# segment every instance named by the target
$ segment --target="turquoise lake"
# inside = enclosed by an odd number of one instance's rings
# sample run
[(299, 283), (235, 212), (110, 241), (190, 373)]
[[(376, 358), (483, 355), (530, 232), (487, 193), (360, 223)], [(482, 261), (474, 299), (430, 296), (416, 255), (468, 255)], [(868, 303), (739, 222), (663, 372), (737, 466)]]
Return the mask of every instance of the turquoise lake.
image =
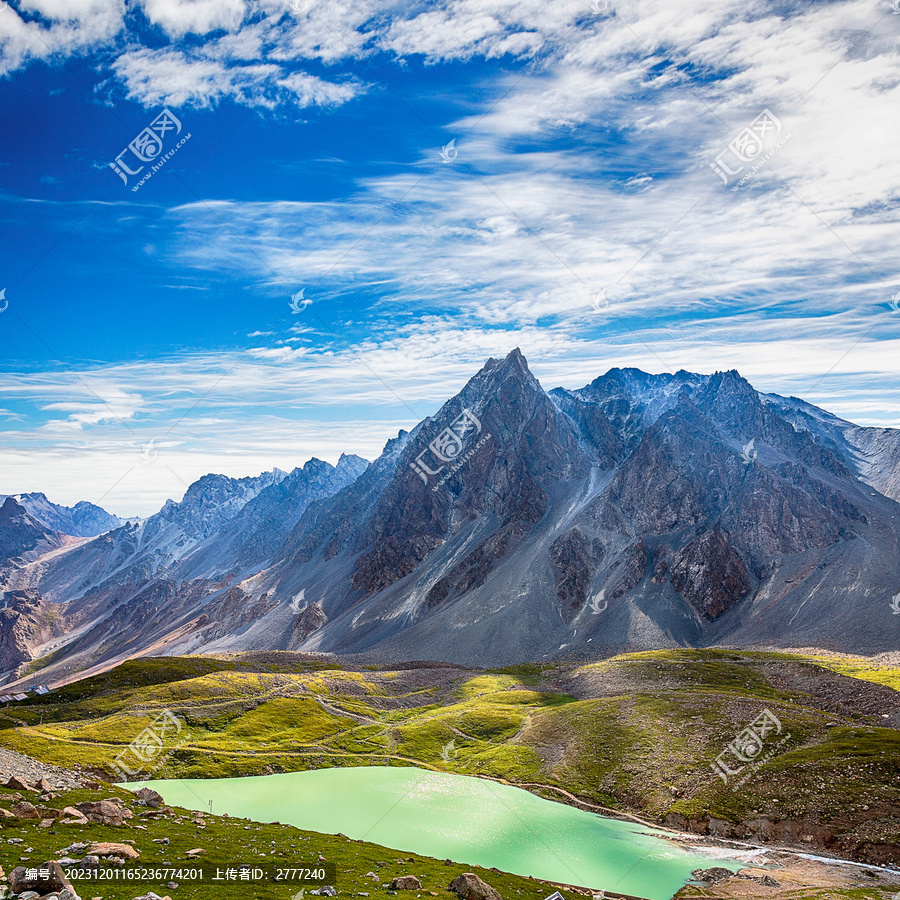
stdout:
[(525, 790), (482, 779), (404, 767), (357, 767), (217, 780), (189, 779), (127, 784), (134, 791), (145, 785), (159, 791), (170, 804), (208, 813), (210, 800), (213, 812), (263, 822), (277, 821), (313, 831), (345, 835), (398, 850), (504, 870), (512, 873), (601, 890), (622, 892), (651, 900), (667, 900), (684, 885), (693, 869), (721, 865), (736, 870), (743, 862), (684, 850), (642, 826), (607, 818), (537, 797)]

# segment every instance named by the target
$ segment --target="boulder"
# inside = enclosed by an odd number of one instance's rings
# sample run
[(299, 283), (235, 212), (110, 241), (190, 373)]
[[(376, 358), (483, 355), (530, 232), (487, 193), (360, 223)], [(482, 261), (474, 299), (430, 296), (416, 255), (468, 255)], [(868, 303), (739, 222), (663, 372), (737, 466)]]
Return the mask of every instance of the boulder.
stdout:
[(125, 807), (117, 798), (94, 801), (87, 801), (76, 804), (76, 809), (90, 821), (100, 824), (118, 826), (124, 825), (125, 819), (133, 817), (133, 813)]
[(99, 857), (104, 857), (115, 856), (128, 859), (137, 859), (140, 854), (135, 848), (128, 844), (108, 842), (94, 842), (87, 851), (87, 854)]
[(47, 780), (43, 776), (34, 784), (34, 789), (39, 791), (42, 793), (49, 793), (52, 791), (52, 787)]
[(50, 807), (38, 806), (36, 809), (42, 818), (58, 819), (63, 817), (63, 812), (58, 809)]
[(448, 889), (456, 893), (460, 900), (502, 900), (501, 895), (474, 873), (465, 873), (458, 876), (451, 881)]
[(36, 820), (41, 818), (35, 806), (29, 802), (23, 800), (12, 807), (12, 814), (19, 818)]
[(92, 841), (86, 841), (82, 842), (74, 842), (61, 852), (69, 854), (76, 854), (85, 851), (90, 845)]
[(4, 787), (10, 788), (17, 791), (26, 790), (30, 791), (33, 790), (30, 786), (15, 776), (11, 776), (4, 784)]
[(394, 878), (390, 883), (389, 888), (393, 890), (421, 890), (421, 884), (418, 878), (414, 876), (407, 875)]
[(88, 820), (86, 816), (81, 812), (73, 807), (69, 806), (64, 808), (62, 812), (62, 819), (60, 820), (60, 824), (82, 825), (87, 824)]
[(137, 799), (141, 801), (147, 806), (155, 809), (160, 807), (164, 802), (163, 797), (157, 792), (148, 788), (143, 788), (136, 793)]
[[(10, 874), (10, 889), (13, 894), (22, 894), (28, 891), (35, 891), (40, 895), (69, 890), (72, 894), (77, 896), (73, 886), (66, 877), (61, 866), (55, 861), (48, 861), (38, 865), (30, 865), (27, 869), (23, 866), (16, 867)], [(37, 869), (39, 878), (26, 878), (26, 872)], [(41, 870), (47, 872), (47, 877), (40, 877)]]
[(705, 883), (714, 884), (718, 884), (732, 878), (735, 874), (730, 870), (723, 867), (713, 867), (706, 869), (699, 869), (693, 870), (691, 874), (694, 879)]

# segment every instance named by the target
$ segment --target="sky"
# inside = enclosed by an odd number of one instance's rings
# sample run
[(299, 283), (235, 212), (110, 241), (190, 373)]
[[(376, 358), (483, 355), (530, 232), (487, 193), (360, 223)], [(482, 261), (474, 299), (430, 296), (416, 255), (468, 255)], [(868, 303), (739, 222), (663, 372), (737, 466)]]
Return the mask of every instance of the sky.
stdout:
[(758, 390), (798, 396), (859, 424), (900, 427), (900, 273), (897, 266), (900, 183), (900, 0), (765, 3), (754, 0), (442, 0), (426, 3), (353, 0), (7, 0), (0, 14), (0, 493), (42, 491), (58, 503), (90, 500), (122, 516), (150, 514), (208, 471), (240, 477), (352, 452), (373, 460), (388, 439), (438, 410), (486, 361), (519, 346), (544, 387), (579, 388), (616, 365), (653, 372), (739, 370)]

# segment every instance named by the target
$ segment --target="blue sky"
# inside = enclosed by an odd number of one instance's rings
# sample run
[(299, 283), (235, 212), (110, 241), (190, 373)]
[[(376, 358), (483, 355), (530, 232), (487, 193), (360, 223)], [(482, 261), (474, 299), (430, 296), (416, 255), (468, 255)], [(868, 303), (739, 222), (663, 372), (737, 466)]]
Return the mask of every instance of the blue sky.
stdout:
[[(332, 0), (12, 0), (0, 6), (0, 308), (0, 431), (0, 492), (42, 490), (60, 503), (89, 499), (121, 514), (149, 514), (206, 471), (242, 475), (353, 451), (373, 459), (389, 437), (435, 411), (487, 359), (520, 346), (545, 387), (579, 387), (616, 364), (654, 371), (739, 369), (758, 389), (801, 396), (858, 423), (900, 426), (897, 240), (900, 190), (900, 12), (890, 0), (816, 3), (481, 0), (397, 4)], [(118, 157), (135, 171), (141, 164), (127, 147), (167, 109), (177, 121), (126, 185), (108, 165)], [(151, 164), (174, 150), (156, 174), (133, 190)], [(310, 304), (289, 305), (300, 289)]]

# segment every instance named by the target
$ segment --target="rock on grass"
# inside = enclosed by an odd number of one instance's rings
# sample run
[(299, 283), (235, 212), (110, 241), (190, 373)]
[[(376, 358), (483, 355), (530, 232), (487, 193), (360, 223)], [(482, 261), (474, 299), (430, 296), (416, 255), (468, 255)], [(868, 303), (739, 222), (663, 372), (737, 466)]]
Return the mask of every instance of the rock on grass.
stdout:
[(448, 889), (456, 893), (460, 900), (502, 900), (501, 895), (474, 873), (465, 873), (458, 876), (451, 881)]
[(393, 890), (421, 890), (421, 883), (417, 877), (409, 875), (395, 877), (390, 883), (389, 888)]
[[(67, 878), (61, 866), (55, 861), (48, 861), (36, 866), (29, 867), (38, 870), (39, 877), (35, 878), (25, 875), (30, 870), (23, 866), (18, 866), (11, 872), (9, 877), (11, 893), (20, 894), (29, 891), (35, 891), (40, 895), (67, 890), (77, 897), (75, 890)], [(39, 876), (42, 871), (46, 873), (46, 877)]]

